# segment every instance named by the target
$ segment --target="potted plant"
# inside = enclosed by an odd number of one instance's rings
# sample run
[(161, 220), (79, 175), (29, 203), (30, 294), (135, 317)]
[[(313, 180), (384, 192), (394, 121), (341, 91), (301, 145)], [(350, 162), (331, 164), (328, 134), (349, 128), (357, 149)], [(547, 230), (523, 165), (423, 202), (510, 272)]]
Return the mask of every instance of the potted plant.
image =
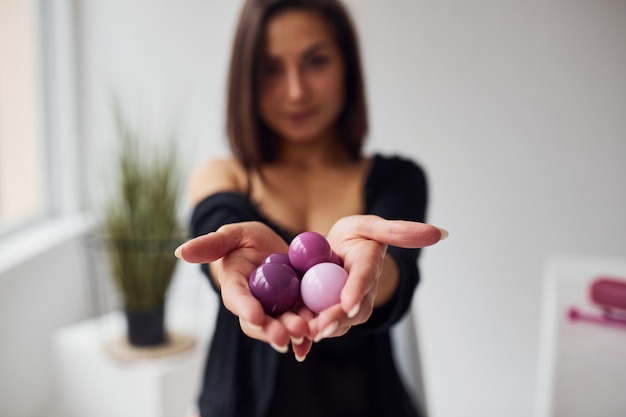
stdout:
[(121, 144), (116, 161), (117, 175), (109, 200), (105, 204), (99, 226), (98, 237), (110, 264), (111, 275), (122, 302), (127, 324), (128, 343), (135, 346), (152, 346), (167, 343), (167, 334), (165, 330), (165, 306), (167, 293), (177, 262), (173, 252), (186, 236), (178, 215), (178, 206), (181, 187), (180, 174), (173, 142), (161, 149), (148, 146), (128, 125), (118, 108), (116, 108), (116, 124)]

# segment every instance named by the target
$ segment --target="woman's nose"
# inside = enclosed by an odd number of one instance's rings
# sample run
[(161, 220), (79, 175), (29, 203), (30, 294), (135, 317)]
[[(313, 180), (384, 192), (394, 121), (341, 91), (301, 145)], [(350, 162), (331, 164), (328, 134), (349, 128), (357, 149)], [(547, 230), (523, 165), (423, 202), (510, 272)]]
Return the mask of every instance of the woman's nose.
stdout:
[(299, 100), (303, 98), (305, 94), (305, 90), (304, 81), (302, 75), (297, 69), (290, 69), (287, 74), (287, 86), (286, 84), (288, 98), (292, 100)]

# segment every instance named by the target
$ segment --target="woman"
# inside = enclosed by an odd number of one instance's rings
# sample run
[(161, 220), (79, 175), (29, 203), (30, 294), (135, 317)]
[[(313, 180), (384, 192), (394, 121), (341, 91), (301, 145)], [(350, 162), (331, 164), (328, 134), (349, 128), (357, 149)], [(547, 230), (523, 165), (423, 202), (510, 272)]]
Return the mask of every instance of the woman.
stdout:
[[(427, 193), (424, 173), (414, 162), (396, 157), (364, 156), (361, 149), (367, 128), (365, 99), (357, 41), (350, 19), (342, 6), (335, 0), (248, 0), (243, 8), (235, 38), (229, 79), (227, 129), (233, 156), (229, 159), (209, 161), (198, 168), (190, 179), (190, 194), (194, 207), (191, 224), (195, 238), (177, 249), (176, 255), (188, 261), (200, 263), (222, 300), (208, 359), (199, 406), (202, 417), (248, 416), (418, 416), (415, 408), (398, 375), (392, 358), (389, 329), (408, 311), (419, 276), (416, 262), (420, 247), (433, 244), (446, 237), (448, 232), (424, 223)], [(301, 231), (316, 231), (326, 236), (350, 273), (338, 304), (316, 314), (304, 307), (273, 317), (267, 316), (247, 286), (249, 274), (271, 252), (287, 252), (288, 242)]]

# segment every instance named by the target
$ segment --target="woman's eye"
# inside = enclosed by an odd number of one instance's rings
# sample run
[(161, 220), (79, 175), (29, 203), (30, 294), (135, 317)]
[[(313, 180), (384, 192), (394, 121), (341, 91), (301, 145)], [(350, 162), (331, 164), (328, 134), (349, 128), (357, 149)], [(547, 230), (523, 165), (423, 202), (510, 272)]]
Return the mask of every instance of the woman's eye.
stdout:
[(262, 71), (263, 75), (268, 76), (274, 76), (278, 75), (282, 72), (282, 68), (280, 65), (276, 64), (267, 64), (262, 67)]
[(308, 67), (315, 69), (319, 69), (324, 67), (328, 64), (329, 60), (330, 59), (326, 56), (320, 55), (319, 56), (315, 56), (310, 58), (307, 63)]

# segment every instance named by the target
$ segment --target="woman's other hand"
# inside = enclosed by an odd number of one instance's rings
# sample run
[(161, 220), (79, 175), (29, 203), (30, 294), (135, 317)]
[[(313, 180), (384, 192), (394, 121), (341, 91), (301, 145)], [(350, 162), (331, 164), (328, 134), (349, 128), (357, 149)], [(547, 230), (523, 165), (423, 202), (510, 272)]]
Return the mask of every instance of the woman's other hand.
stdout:
[(391, 298), (397, 286), (398, 280), (398, 272), (394, 260), (386, 254), (388, 244), (405, 248), (419, 248), (433, 245), (448, 236), (446, 231), (429, 224), (398, 220), (386, 220), (376, 215), (355, 215), (342, 218), (333, 225), (327, 237), (334, 251), (342, 258), (344, 267), (349, 273), (347, 281), (341, 293), (340, 303), (325, 310), (309, 322), (309, 332), (316, 341), (329, 337), (344, 335), (352, 326), (366, 322), (372, 313), (373, 308), (383, 304)]

